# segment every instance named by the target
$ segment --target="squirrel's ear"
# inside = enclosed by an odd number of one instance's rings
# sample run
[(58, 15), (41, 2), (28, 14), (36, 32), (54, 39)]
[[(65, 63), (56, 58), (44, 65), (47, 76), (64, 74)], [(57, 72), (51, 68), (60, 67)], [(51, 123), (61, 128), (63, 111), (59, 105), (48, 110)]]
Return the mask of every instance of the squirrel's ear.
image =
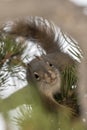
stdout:
[(40, 56), (35, 56), (35, 58), (39, 60), (43, 60), (44, 59)]
[(32, 68), (29, 62), (27, 65), (28, 68)]

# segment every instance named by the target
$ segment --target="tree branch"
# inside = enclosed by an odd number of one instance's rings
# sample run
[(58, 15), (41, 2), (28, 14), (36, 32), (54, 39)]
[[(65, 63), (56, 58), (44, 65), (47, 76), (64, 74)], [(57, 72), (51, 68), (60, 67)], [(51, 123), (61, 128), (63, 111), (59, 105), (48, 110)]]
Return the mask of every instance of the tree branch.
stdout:
[(29, 92), (30, 87), (27, 86), (23, 88), (10, 95), (8, 98), (4, 99), (0, 99), (0, 112), (6, 112), (10, 110), (14, 109), (19, 106), (25, 104), (29, 104), (31, 101), (32, 96), (31, 99), (29, 95), (30, 95), (30, 90)]

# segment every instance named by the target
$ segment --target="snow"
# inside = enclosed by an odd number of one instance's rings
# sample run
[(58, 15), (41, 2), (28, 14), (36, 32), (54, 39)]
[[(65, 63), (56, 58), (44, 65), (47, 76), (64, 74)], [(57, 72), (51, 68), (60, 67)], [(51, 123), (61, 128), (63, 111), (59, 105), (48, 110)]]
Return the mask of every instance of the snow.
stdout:
[(87, 5), (87, 0), (69, 0), (72, 2), (76, 4), (77, 5), (86, 7)]

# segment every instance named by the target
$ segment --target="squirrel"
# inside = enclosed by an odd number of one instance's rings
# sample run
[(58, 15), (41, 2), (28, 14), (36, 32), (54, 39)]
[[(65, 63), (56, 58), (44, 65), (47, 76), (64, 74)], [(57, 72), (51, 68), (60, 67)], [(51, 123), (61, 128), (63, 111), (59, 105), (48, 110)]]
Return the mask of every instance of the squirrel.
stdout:
[(33, 17), (29, 17), (31, 18), (25, 19), (17, 20), (12, 24), (11, 29), (6, 32), (7, 34), (15, 37), (17, 36), (22, 37), (27, 40), (29, 40), (28, 39), (32, 41), (36, 44), (40, 46), (44, 51), (45, 49), (46, 54), (42, 54), (41, 56), (35, 56), (35, 57), (32, 61), (28, 63), (26, 73), (27, 80), (31, 85), (36, 87), (44, 104), (46, 108), (52, 110), (50, 111), (55, 111), (59, 109), (60, 104), (55, 100), (54, 95), (61, 92), (61, 74), (65, 69), (66, 67), (70, 66), (75, 65), (75, 60), (68, 54), (67, 54), (61, 50), (61, 46), (59, 42), (59, 36), (56, 36), (56, 33), (55, 26), (50, 22), (41, 18)]

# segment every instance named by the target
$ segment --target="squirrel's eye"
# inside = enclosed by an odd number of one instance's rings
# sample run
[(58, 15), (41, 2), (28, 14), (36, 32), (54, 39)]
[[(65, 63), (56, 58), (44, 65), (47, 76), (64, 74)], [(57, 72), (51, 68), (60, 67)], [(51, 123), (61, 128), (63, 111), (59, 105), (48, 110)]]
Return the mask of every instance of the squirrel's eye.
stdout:
[(53, 67), (53, 64), (48, 62), (46, 63), (51, 67)]
[(40, 78), (39, 74), (36, 72), (34, 72), (34, 75), (36, 79), (37, 80), (41, 79)]
[(49, 63), (50, 67), (53, 67), (53, 64)]

